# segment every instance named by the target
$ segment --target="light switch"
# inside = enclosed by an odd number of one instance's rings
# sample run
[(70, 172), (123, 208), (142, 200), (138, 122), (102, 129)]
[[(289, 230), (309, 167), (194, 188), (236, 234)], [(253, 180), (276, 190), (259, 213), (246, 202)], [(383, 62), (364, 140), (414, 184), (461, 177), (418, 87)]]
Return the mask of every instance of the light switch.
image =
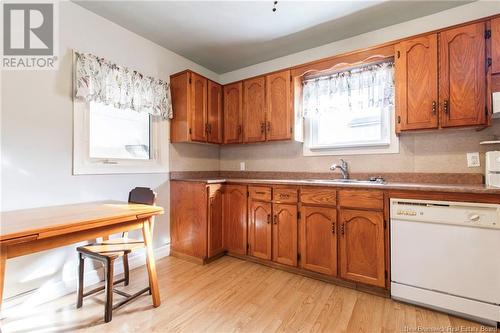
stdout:
[(480, 165), (480, 163), (479, 152), (475, 152), (471, 153), (467, 153), (467, 166), (470, 167), (479, 167)]
[(240, 162), (240, 171), (245, 171), (246, 167), (246, 166), (245, 162), (241, 161), (243, 162)]

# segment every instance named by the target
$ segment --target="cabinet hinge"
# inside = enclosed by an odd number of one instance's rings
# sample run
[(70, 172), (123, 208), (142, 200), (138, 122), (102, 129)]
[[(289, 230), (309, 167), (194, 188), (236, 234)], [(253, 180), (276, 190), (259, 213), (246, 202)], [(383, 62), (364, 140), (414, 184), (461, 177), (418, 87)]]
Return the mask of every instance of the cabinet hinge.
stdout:
[(400, 58), (400, 52), (398, 49), (397, 54), (397, 58)]
[(301, 214), (299, 210), (297, 213), (297, 219), (301, 219)]
[(486, 30), (484, 34), (485, 39), (490, 39), (491, 37), (491, 30)]
[(297, 253), (297, 260), (300, 261), (301, 260), (301, 256), (300, 253)]

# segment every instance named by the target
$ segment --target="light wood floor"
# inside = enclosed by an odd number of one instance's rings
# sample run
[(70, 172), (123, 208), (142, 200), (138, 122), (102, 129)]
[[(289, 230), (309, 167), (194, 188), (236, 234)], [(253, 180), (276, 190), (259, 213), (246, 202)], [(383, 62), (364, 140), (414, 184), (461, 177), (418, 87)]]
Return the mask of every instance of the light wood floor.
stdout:
[[(464, 327), (481, 330), (481, 325), (444, 314), (345, 288), (233, 258), (224, 257), (206, 266), (201, 266), (170, 257), (157, 261), (162, 304), (159, 308), (152, 308), (150, 297), (146, 295), (113, 312), (113, 321), (106, 325), (102, 320), (104, 294), (100, 294), (85, 299), (83, 308), (76, 310), (75, 305), (75, 293), (29, 310), (23, 311), (2, 320), (2, 332), (132, 332), (136, 333), (155, 332), (231, 332), (235, 331), (252, 332), (294, 332), (298, 331), (333, 332), (403, 332), (420, 327), (444, 329)], [(128, 289), (133, 290), (144, 286), (148, 282), (145, 267), (131, 271), (131, 284)]]

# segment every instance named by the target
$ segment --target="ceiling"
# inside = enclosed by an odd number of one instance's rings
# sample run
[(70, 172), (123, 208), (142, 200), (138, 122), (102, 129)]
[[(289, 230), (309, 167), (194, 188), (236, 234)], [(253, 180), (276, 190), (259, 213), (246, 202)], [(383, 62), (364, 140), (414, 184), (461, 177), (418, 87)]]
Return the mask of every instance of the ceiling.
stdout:
[(276, 13), (272, 11), (274, 1), (74, 1), (79, 5), (126, 28), (215, 72), (220, 74), (360, 34), (465, 4), (471, 1), (374, 1), (278, 1)]

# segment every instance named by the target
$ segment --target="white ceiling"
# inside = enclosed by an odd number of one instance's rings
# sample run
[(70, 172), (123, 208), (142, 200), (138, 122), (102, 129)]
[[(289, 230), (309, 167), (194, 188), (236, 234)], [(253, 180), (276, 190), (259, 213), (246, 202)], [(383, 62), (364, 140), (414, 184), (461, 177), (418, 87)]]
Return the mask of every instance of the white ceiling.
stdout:
[(276, 12), (272, 12), (273, 1), (74, 1), (79, 5), (179, 54), (219, 74), (311, 48), (405, 21), (437, 12), (464, 4), (471, 1), (397, 1), (373, 0), (371, 1), (278, 1)]

